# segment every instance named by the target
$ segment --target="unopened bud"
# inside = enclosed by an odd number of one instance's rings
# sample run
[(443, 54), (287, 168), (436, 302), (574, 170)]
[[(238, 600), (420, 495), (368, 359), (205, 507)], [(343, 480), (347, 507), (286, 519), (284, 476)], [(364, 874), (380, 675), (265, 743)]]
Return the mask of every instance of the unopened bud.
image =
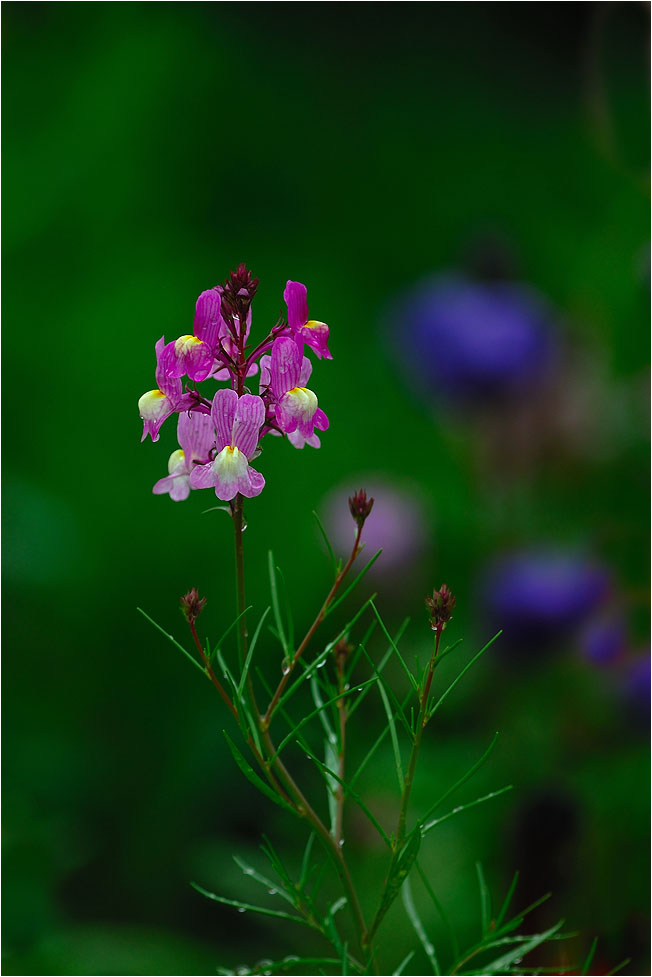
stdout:
[(354, 650), (355, 646), (348, 641), (347, 638), (343, 638), (334, 646), (333, 653), (338, 670), (342, 670), (349, 656)]
[(373, 507), (374, 502), (373, 498), (367, 498), (366, 491), (361, 489), (349, 498), (349, 506), (352, 517), (360, 529), (362, 528)]
[(202, 612), (206, 603), (206, 597), (200, 598), (196, 588), (193, 588), (180, 599), (181, 611), (188, 623), (193, 624)]
[(430, 614), (430, 620), (431, 628), (436, 631), (440, 631), (444, 629), (451, 616), (456, 603), (456, 597), (452, 595), (450, 590), (445, 583), (438, 589), (433, 590), (433, 596), (425, 598), (426, 605)]

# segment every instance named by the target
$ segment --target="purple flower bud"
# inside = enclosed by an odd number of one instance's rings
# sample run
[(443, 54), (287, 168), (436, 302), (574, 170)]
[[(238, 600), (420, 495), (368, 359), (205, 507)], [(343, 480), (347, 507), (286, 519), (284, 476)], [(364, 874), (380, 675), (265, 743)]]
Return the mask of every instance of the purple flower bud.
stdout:
[(563, 642), (572, 630), (580, 626), (607, 598), (610, 588), (610, 576), (606, 569), (578, 552), (543, 548), (517, 552), (499, 559), (486, 570), (481, 587), (485, 605), (493, 627), (504, 629), (500, 647), (527, 655)]
[(364, 525), (366, 520), (371, 512), (374, 502), (374, 498), (368, 498), (365, 490), (361, 489), (352, 496), (348, 501), (351, 514), (356, 523), (361, 530)]
[(458, 274), (441, 275), (419, 285), (396, 304), (390, 320), (392, 335), (401, 337), (403, 358), (411, 376), (416, 376), (428, 393), (461, 403), (483, 402), (526, 391), (545, 377), (554, 358), (556, 341), (550, 313), (541, 297), (527, 286), (507, 281), (480, 282)]
[(189, 624), (193, 624), (202, 612), (206, 603), (206, 598), (200, 598), (196, 588), (193, 588), (180, 599), (181, 610), (186, 620)]

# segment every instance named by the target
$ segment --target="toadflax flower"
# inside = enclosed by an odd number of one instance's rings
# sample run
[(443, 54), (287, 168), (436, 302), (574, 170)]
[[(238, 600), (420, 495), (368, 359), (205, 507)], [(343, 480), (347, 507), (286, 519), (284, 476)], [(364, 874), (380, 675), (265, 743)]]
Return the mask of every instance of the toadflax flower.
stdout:
[[(144, 422), (143, 441), (148, 434), (157, 442), (162, 423), (174, 413), (181, 415), (178, 422), (179, 448), (170, 455), (167, 475), (155, 482), (154, 494), (168, 494), (176, 502), (187, 498), (193, 488), (214, 488), (218, 498), (228, 502), (239, 494), (250, 497), (261, 493), (265, 479), (248, 464), (257, 455), (260, 439), (268, 434), (285, 435), (296, 448), (321, 446), (316, 430), (325, 431), (330, 422), (318, 405), (316, 394), (306, 386), (313, 368), (304, 350), (312, 350), (319, 357), (332, 358), (328, 348), (328, 325), (308, 319), (306, 288), (301, 283), (288, 281), (285, 291), (289, 321), (279, 318), (257, 343), (248, 343), (252, 320), (251, 306), (259, 284), (243, 263), (221, 285), (202, 291), (196, 301), (193, 331), (167, 344), (163, 336), (156, 344), (156, 389), (147, 392), (139, 399), (139, 413)], [(260, 370), (260, 397), (250, 394), (245, 383)], [(227, 383), (222, 389), (199, 392), (198, 383)], [(182, 377), (188, 378), (184, 388)]]
[(296, 432), (304, 442), (313, 443), (315, 436), (315, 428), (321, 431), (327, 430), (329, 423), (327, 416), (318, 406), (318, 400), (313, 391), (301, 384), (307, 382), (311, 369), (310, 364), (302, 354), (301, 350), (292, 339), (280, 337), (274, 341), (269, 365), (269, 390), (273, 404), (275, 422), (280, 432), (290, 435)]
[(288, 326), (291, 334), (303, 349), (303, 342), (313, 349), (318, 358), (333, 359), (328, 347), (329, 333), (329, 327), (323, 322), (309, 319), (307, 299), (307, 289), (303, 284), (289, 280), (284, 291), (284, 299), (288, 308)]
[(195, 464), (204, 464), (209, 460), (211, 450), (215, 444), (215, 430), (211, 416), (203, 413), (190, 413), (184, 412), (179, 417), (177, 430), (180, 447), (171, 454), (168, 464), (168, 475), (156, 482), (152, 490), (154, 494), (169, 494), (173, 501), (183, 501), (188, 497), (191, 488), (190, 475)]
[(190, 408), (193, 402), (191, 396), (183, 393), (183, 387), (180, 379), (171, 377), (166, 373), (164, 353), (165, 345), (165, 338), (161, 337), (155, 347), (157, 363), (156, 374), (157, 389), (151, 390), (142, 395), (138, 402), (139, 413), (144, 422), (142, 442), (149, 433), (154, 442), (158, 441), (160, 428), (164, 421), (175, 412)]
[(223, 501), (230, 501), (239, 493), (248, 498), (259, 495), (265, 484), (264, 477), (249, 466), (249, 461), (256, 455), (260, 431), (265, 419), (265, 405), (260, 397), (248, 393), (239, 398), (234, 389), (222, 388), (215, 394), (211, 414), (216, 431), (216, 457), (207, 464), (194, 466), (190, 475), (190, 485), (197, 489), (214, 487), (216, 496)]

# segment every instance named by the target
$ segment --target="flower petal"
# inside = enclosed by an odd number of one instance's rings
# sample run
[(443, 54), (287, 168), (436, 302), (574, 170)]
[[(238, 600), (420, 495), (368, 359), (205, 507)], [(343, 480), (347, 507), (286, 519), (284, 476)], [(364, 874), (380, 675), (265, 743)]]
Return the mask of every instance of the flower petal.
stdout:
[(278, 400), (289, 390), (297, 386), (299, 381), (303, 359), (302, 352), (294, 341), (290, 338), (280, 337), (275, 340), (272, 348), (271, 359), (271, 389), (274, 397)]
[(248, 484), (245, 488), (241, 482), (239, 490), (241, 494), (248, 498), (252, 498), (258, 496), (262, 491), (265, 485), (265, 480), (262, 474), (258, 472), (249, 466), (247, 471), (248, 477)]
[(190, 479), (187, 473), (183, 474), (170, 475), (157, 481), (152, 490), (154, 494), (164, 494), (169, 493), (170, 497), (173, 501), (182, 501), (188, 498), (190, 491)]
[(260, 429), (265, 421), (265, 406), (263, 400), (259, 397), (248, 393), (238, 399), (233, 426), (232, 444), (243, 452), (248, 460), (252, 457), (258, 444)]
[(215, 349), (219, 339), (225, 328), (224, 322), (221, 315), (221, 298), (218, 290), (214, 288), (202, 292), (197, 299), (194, 323), (194, 333), (196, 337), (204, 341), (211, 350)]
[(329, 350), (328, 346), (329, 336), (329, 329), (328, 325), (322, 322), (314, 320), (309, 320), (299, 331), (297, 337), (302, 339), (305, 343), (313, 349), (318, 358), (332, 359), (332, 355)]
[(216, 429), (216, 442), (218, 453), (228, 445), (232, 445), (232, 432), (238, 398), (236, 391), (230, 388), (220, 388), (214, 396), (211, 415)]
[(308, 313), (307, 292), (306, 288), (303, 284), (289, 280), (284, 291), (284, 299), (288, 308), (288, 325), (292, 332), (294, 332), (301, 328), (308, 320)]
[(209, 452), (215, 443), (215, 429), (211, 415), (193, 412), (180, 414), (177, 429), (178, 441), (185, 454), (188, 471), (193, 463), (205, 463), (209, 457)]

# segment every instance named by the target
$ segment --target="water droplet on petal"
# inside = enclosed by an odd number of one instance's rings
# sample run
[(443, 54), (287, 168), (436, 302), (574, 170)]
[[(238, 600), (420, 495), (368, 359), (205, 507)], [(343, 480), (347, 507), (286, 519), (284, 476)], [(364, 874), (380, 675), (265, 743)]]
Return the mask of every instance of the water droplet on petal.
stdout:
[[(237, 913), (245, 913), (246, 911), (247, 910), (243, 907), (238, 907), (237, 911), (239, 912)], [(244, 971), (239, 971), (242, 972)]]
[(323, 659), (317, 663), (316, 668), (319, 668), (317, 669), (324, 667), (326, 663), (326, 659), (325, 658)]
[(340, 848), (344, 846), (344, 839), (340, 839), (338, 843)]
[(268, 891), (270, 895), (274, 895), (277, 894), (277, 889), (273, 888), (269, 888)]
[(281, 669), (283, 675), (287, 675), (290, 671), (290, 664), (288, 660), (284, 659), (282, 663)]

